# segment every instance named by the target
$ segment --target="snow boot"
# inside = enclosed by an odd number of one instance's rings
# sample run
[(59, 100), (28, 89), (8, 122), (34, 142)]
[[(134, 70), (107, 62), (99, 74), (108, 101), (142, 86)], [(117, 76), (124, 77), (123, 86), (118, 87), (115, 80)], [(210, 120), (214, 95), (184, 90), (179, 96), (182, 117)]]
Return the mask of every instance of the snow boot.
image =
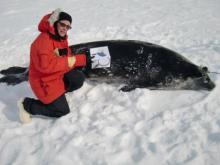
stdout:
[(26, 123), (30, 123), (32, 119), (31, 118), (31, 114), (27, 112), (24, 108), (23, 101), (24, 103), (24, 98), (21, 98), (17, 103), (17, 105), (19, 109), (19, 115), (21, 122), (25, 124)]

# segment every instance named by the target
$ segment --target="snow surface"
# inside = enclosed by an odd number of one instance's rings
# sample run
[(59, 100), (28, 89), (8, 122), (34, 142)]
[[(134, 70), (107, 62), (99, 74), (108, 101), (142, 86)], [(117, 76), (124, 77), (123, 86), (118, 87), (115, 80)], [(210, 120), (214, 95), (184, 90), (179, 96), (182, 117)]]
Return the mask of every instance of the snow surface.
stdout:
[[(112, 84), (85, 82), (84, 86), (75, 92), (66, 95), (70, 105), (71, 113), (59, 119), (35, 118), (30, 124), (22, 125), (18, 118), (18, 109), (15, 102), (21, 97), (27, 96), (32, 97), (33, 95), (27, 82), (22, 83), (16, 86), (8, 86), (0, 83), (0, 165), (74, 165), (146, 165), (216, 165), (220, 164), (220, 101), (219, 97), (220, 85), (220, 76), (212, 73), (211, 77), (216, 84), (216, 88), (212, 92), (202, 91), (151, 91), (147, 89), (137, 89), (128, 93), (118, 91), (120, 86)], [(24, 0), (0, 0), (0, 70), (13, 66), (28, 66), (30, 44), (38, 34), (37, 25), (43, 15), (59, 7), (70, 13), (73, 18), (73, 28), (69, 33), (69, 43), (74, 44), (98, 40), (121, 39), (133, 39), (156, 43), (177, 51), (198, 65), (208, 66), (210, 70), (219, 72), (220, 64), (220, 0), (156, 0), (98, 0), (94, 1), (88, 0), (40, 0), (36, 1)]]

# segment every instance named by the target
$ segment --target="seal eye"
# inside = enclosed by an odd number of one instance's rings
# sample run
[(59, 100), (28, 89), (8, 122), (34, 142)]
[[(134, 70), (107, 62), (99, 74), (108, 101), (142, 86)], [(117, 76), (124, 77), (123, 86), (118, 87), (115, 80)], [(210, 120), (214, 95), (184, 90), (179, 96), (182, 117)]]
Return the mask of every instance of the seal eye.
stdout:
[(202, 67), (202, 71), (206, 73), (208, 72), (208, 68), (205, 66), (206, 67)]

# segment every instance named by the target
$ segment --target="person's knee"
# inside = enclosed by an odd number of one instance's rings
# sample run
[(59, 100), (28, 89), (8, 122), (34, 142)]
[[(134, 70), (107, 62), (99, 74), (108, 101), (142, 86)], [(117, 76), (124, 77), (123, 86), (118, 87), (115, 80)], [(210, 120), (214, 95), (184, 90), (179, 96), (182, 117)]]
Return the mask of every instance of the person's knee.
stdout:
[(72, 83), (75, 83), (76, 85), (81, 87), (83, 84), (85, 80), (85, 75), (81, 72), (77, 71), (79, 72), (75, 72), (74, 76), (72, 78)]
[(70, 109), (68, 108), (64, 109), (62, 112), (63, 116), (68, 114), (69, 112), (70, 114)]
[(57, 117), (61, 117), (66, 115), (70, 112), (69, 108), (64, 108), (56, 111), (56, 115)]
[(73, 71), (71, 72), (66, 75), (65, 76), (65, 82), (64, 80), (66, 87), (67, 85), (67, 91), (70, 92), (71, 92), (82, 87), (85, 80), (85, 75), (81, 72), (77, 71)]
[(61, 117), (68, 114), (70, 111), (70, 109), (67, 101), (65, 95), (63, 95), (61, 96), (55, 100), (53, 101), (55, 102), (51, 103), (51, 110), (53, 110), (55, 114), (55, 117)]
[(77, 76), (79, 77), (77, 78), (75, 83), (76, 87), (80, 88), (81, 87), (82, 87), (85, 80), (85, 76), (82, 74)]

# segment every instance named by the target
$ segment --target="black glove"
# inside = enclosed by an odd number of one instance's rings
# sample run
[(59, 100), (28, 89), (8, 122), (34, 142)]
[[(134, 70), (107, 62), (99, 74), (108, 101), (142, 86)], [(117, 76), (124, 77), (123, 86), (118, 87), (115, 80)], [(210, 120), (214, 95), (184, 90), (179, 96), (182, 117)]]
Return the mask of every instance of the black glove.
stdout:
[(59, 53), (60, 56), (64, 56), (68, 54), (68, 49), (66, 48), (62, 49), (58, 49)]

